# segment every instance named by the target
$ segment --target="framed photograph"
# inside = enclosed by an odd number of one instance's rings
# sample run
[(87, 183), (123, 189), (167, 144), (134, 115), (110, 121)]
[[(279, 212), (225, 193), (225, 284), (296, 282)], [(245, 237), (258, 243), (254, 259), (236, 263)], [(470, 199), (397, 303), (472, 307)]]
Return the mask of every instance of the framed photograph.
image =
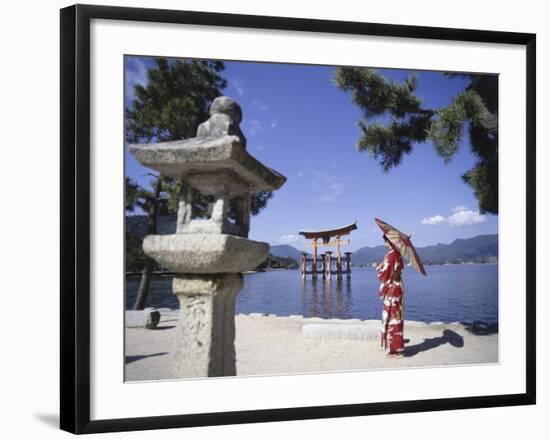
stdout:
[(536, 404), (535, 238), (535, 34), (196, 12), (78, 5), (61, 10), (61, 428), (73, 434)]

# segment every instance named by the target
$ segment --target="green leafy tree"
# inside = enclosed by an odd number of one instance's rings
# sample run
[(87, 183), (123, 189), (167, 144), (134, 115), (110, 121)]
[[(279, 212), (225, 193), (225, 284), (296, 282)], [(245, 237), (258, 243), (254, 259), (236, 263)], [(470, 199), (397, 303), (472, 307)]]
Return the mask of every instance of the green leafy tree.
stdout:
[[(143, 86), (139, 84), (134, 87), (134, 98), (130, 106), (126, 110), (126, 142), (131, 143), (143, 143), (171, 141), (194, 137), (199, 124), (208, 119), (209, 106), (214, 99), (222, 94), (227, 82), (221, 75), (224, 69), (224, 62), (199, 60), (181, 60), (156, 58), (154, 67), (148, 69), (147, 85)], [(126, 210), (130, 212), (136, 209), (146, 212), (148, 220), (147, 234), (156, 234), (159, 214), (176, 215), (181, 182), (163, 175), (154, 175), (151, 189), (145, 189), (129, 179), (126, 180), (125, 203)], [(143, 309), (146, 303), (155, 262), (143, 254), (144, 265), (134, 309)], [(251, 211), (254, 215), (264, 208), (272, 195), (269, 191), (252, 195)], [(136, 261), (136, 253), (131, 240), (127, 240), (127, 261)], [(196, 209), (199, 213), (207, 209), (207, 200), (199, 196), (196, 201)]]
[[(125, 181), (125, 194), (126, 192), (125, 207), (127, 212), (133, 211), (137, 208), (147, 212), (147, 234), (157, 234), (159, 211), (161, 207), (161, 196), (163, 185), (163, 180), (161, 176), (157, 176), (152, 183), (152, 190), (147, 190), (141, 187), (127, 177)], [(139, 310), (144, 309), (146, 303), (154, 269), (156, 266), (156, 262), (144, 254), (140, 243), (132, 234), (126, 233), (126, 271), (136, 271), (138, 263), (142, 262), (142, 273), (135, 302), (132, 309)]]
[(269, 254), (267, 258), (256, 268), (256, 270), (279, 269), (298, 269), (299, 265), (297, 261), (290, 257), (280, 257)]
[(223, 62), (212, 61), (182, 60), (175, 60), (164, 58), (156, 58), (154, 67), (148, 69), (148, 80), (145, 86), (137, 84), (134, 89), (135, 97), (130, 107), (126, 112), (126, 138), (129, 143), (156, 142), (179, 140), (195, 136), (198, 125), (208, 118), (208, 108), (213, 99), (221, 95), (221, 91), (226, 87), (227, 82), (220, 74), (224, 69)]
[(413, 74), (402, 82), (389, 80), (376, 70), (368, 68), (342, 67), (335, 70), (334, 81), (338, 88), (351, 94), (351, 101), (361, 109), (364, 117), (358, 121), (360, 136), (357, 145), (358, 151), (365, 151), (378, 161), (385, 172), (400, 164), (404, 156), (410, 154), (416, 144), (430, 141), (439, 155), (447, 162), (456, 154), (461, 140), (467, 131), (472, 151), (477, 160), (476, 165), (462, 176), (463, 181), (471, 187), (478, 201), (480, 212), (498, 214), (498, 79), (497, 75), (444, 74), (449, 77), (462, 76), (468, 80), (463, 91), (459, 92), (448, 106), (441, 108), (426, 108), (417, 93), (417, 76)]

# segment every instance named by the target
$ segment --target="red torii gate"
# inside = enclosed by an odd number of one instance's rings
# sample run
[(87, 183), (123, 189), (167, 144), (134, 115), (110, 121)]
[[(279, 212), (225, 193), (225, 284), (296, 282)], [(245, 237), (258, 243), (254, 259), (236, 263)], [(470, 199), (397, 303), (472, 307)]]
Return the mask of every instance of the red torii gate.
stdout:
[[(349, 235), (352, 231), (357, 229), (356, 221), (348, 225), (333, 229), (317, 231), (307, 231), (303, 230), (298, 233), (313, 242), (307, 246), (313, 248), (313, 255), (311, 259), (304, 252), (301, 257), (301, 276), (305, 279), (308, 274), (311, 274), (313, 279), (317, 277), (318, 269), (317, 271), (318, 258), (317, 249), (320, 247), (327, 247), (336, 246), (336, 268), (335, 272), (338, 277), (342, 277), (342, 258), (340, 246), (349, 244), (350, 240), (341, 240), (341, 236)], [(322, 266), (322, 276), (330, 280), (333, 273), (331, 251), (327, 251), (321, 258)], [(349, 278), (351, 274), (351, 252), (345, 252), (346, 258), (346, 274)], [(311, 261), (311, 270), (307, 271), (307, 262)], [(334, 241), (329, 240), (334, 237)]]

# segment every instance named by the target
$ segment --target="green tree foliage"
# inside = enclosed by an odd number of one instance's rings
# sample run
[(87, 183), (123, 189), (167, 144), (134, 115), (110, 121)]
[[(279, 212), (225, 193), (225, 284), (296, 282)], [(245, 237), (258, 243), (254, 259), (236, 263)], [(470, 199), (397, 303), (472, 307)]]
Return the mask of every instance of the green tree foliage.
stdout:
[[(130, 143), (141, 143), (179, 140), (195, 136), (199, 124), (207, 120), (209, 116), (208, 110), (212, 100), (221, 95), (228, 82), (221, 75), (225, 67), (223, 62), (202, 60), (180, 60), (157, 58), (153, 68), (148, 69), (148, 80), (146, 86), (136, 85), (134, 91), (135, 97), (130, 107), (126, 112), (126, 140)], [(162, 194), (168, 199), (166, 207), (171, 214), (177, 214), (178, 196), (181, 183), (162, 175)], [(272, 196), (272, 192), (261, 192), (252, 195), (251, 206), (252, 215), (256, 215), (265, 207)], [(207, 204), (200, 196), (197, 200), (197, 206), (199, 213)], [(130, 202), (134, 192), (126, 191), (126, 203)]]
[(132, 234), (126, 231), (125, 236), (126, 252), (125, 265), (125, 269), (127, 273), (136, 273), (141, 272), (145, 264), (145, 255), (143, 251), (141, 246), (142, 242)]
[(423, 142), (430, 141), (439, 155), (447, 162), (456, 154), (461, 140), (468, 131), (471, 150), (477, 160), (475, 166), (463, 175), (462, 179), (472, 188), (478, 201), (480, 212), (498, 214), (498, 79), (497, 75), (446, 74), (446, 76), (462, 76), (469, 80), (464, 90), (456, 95), (448, 106), (441, 108), (426, 108), (417, 93), (417, 75), (411, 75), (403, 82), (389, 80), (376, 70), (367, 68), (342, 67), (335, 70), (334, 81), (338, 88), (350, 94), (352, 102), (360, 108), (364, 117), (358, 121), (360, 137), (357, 143), (358, 150), (370, 153), (372, 157), (378, 160), (382, 168), (386, 172), (400, 164), (404, 156), (411, 153), (415, 145)]
[(128, 142), (132, 143), (172, 141), (193, 137), (199, 124), (208, 119), (208, 108), (213, 99), (221, 95), (221, 90), (226, 87), (227, 82), (220, 74), (224, 69), (224, 63), (213, 61), (188, 61), (157, 58), (155, 62), (155, 67), (148, 69), (148, 81), (146, 86), (136, 85), (134, 91), (135, 97), (130, 107), (126, 112), (126, 137)]
[[(198, 126), (209, 118), (209, 106), (214, 99), (222, 94), (227, 82), (221, 75), (224, 69), (223, 61), (180, 60), (156, 58), (154, 67), (148, 69), (147, 85), (136, 85), (134, 89), (134, 98), (129, 108), (126, 109), (126, 142), (133, 143), (163, 142), (186, 139), (195, 136)], [(148, 216), (148, 235), (157, 233), (157, 215), (176, 215), (181, 182), (163, 175), (153, 175), (152, 188), (148, 189), (139, 186), (136, 182), (126, 179), (125, 206), (127, 213), (138, 209), (146, 212)], [(136, 265), (143, 261), (142, 276), (134, 309), (143, 309), (146, 302), (152, 273), (158, 266), (143, 254), (140, 243), (126, 237), (126, 271), (135, 271)], [(256, 214), (265, 207), (272, 194), (267, 191), (252, 195), (252, 214)], [(200, 196), (195, 200), (198, 213), (206, 211), (207, 200)]]
[(278, 269), (298, 269), (299, 265), (293, 258), (289, 257), (280, 257), (269, 254), (267, 258), (256, 268), (257, 270)]

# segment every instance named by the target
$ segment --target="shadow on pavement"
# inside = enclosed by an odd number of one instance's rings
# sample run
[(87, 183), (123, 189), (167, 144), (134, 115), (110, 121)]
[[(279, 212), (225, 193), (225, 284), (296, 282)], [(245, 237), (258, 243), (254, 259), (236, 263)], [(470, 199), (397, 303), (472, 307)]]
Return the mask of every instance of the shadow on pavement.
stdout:
[(447, 329), (445, 329), (440, 337), (436, 337), (428, 339), (426, 339), (421, 343), (414, 345), (405, 347), (404, 352), (404, 357), (411, 357), (421, 352), (424, 352), (438, 347), (447, 343), (456, 348), (462, 348), (464, 345), (464, 341), (463, 337), (454, 331)]
[(168, 354), (168, 352), (165, 352), (161, 353), (157, 353), (146, 355), (145, 355), (125, 356), (125, 364), (129, 364), (136, 361), (151, 357), (160, 356)]

